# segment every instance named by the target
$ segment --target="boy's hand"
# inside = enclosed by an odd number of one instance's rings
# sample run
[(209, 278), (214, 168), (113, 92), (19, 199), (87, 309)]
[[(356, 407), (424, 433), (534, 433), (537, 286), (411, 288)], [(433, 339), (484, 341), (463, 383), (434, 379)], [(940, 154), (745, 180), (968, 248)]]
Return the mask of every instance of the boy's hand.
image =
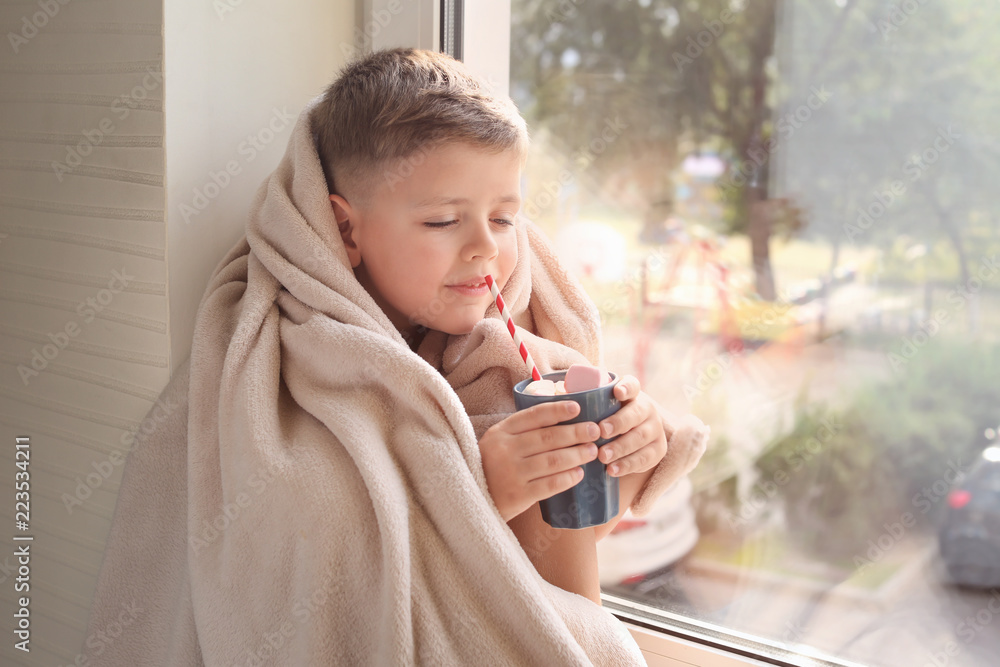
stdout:
[(579, 482), (584, 475), (580, 466), (597, 458), (597, 446), (593, 443), (599, 436), (597, 425), (592, 422), (564, 425), (556, 425), (578, 415), (580, 406), (572, 401), (554, 401), (540, 404), (513, 414), (489, 428), (483, 435), (479, 443), (484, 471), (489, 491), (505, 522), (519, 515), (538, 501), (570, 488)]
[(600, 422), (601, 436), (605, 438), (620, 434), (618, 438), (600, 448), (600, 460), (608, 466), (608, 474), (616, 477), (649, 470), (659, 463), (667, 452), (667, 440), (663, 424), (652, 399), (640, 389), (640, 383), (634, 376), (625, 375), (615, 387), (615, 397), (623, 403), (618, 412)]

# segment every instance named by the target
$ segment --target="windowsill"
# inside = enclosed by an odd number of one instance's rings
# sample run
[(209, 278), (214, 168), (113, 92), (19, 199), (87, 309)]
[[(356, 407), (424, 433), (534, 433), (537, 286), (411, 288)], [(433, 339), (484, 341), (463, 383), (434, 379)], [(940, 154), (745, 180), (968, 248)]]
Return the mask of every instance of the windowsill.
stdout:
[(708, 667), (741, 667), (745, 665), (763, 666), (767, 663), (736, 655), (680, 638), (653, 631), (626, 622), (626, 626), (636, 641), (649, 667), (681, 667), (685, 666)]
[(692, 618), (678, 615), (610, 594), (602, 593), (602, 605), (622, 621), (632, 634), (650, 667), (692, 665), (700, 667), (740, 667), (745, 665), (791, 667), (862, 667), (856, 663), (831, 656), (805, 646), (790, 647)]

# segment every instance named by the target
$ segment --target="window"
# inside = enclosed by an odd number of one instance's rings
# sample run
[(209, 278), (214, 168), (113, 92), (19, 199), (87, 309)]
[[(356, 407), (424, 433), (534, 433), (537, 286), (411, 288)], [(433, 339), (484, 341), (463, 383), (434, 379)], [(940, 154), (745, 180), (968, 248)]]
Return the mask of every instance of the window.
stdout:
[[(600, 544), (605, 605), (622, 617), (678, 639), (671, 657), (699, 664), (733, 664), (725, 655), (755, 657), (774, 664), (993, 665), (1000, 649), (1000, 519), (997, 426), (1000, 421), (1000, 262), (1000, 85), (993, 73), (1000, 50), (1000, 6), (994, 3), (861, 0), (473, 0), (461, 2), (463, 59), (502, 89), (506, 81), (533, 134), (522, 210), (545, 230), (601, 309), (608, 365), (617, 372), (636, 374), (653, 397), (675, 412), (695, 412), (714, 428), (709, 451), (689, 480), (668, 492), (648, 520), (627, 522)], [(440, 43), (426, 29), (374, 45)], [(438, 3), (421, 3), (431, 25), (441, 23)]]
[(796, 664), (810, 660), (877, 665), (992, 665), (1000, 651), (1000, 505), (991, 482), (972, 483), (970, 471), (991, 455), (1000, 416), (1000, 263), (1000, 85), (993, 74), (1000, 51), (1000, 5), (967, 1), (777, 0), (511, 0), (510, 92), (533, 132), (523, 212), (543, 227), (601, 309), (608, 365), (616, 372), (636, 374), (653, 397), (675, 412), (695, 412), (714, 428), (709, 452), (689, 480), (669, 492), (647, 520), (624, 523), (600, 545), (605, 604), (624, 617), (741, 652)]

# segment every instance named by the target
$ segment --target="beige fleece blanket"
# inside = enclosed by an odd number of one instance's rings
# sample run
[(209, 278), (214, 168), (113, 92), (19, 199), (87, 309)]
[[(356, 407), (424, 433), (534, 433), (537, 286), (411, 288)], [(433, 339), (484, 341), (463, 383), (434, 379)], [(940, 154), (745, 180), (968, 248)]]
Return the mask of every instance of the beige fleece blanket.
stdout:
[[(217, 266), (199, 306), (191, 355), (161, 395), (161, 409), (151, 410), (128, 458), (90, 617), (85, 655), (98, 665), (630, 665), (644, 662), (626, 628), (606, 610), (583, 597), (552, 586), (538, 575), (488, 495), (478, 447), (478, 435), (513, 409), (511, 386), (527, 375), (495, 308), (466, 336), (428, 335), (415, 354), (354, 277), (335, 224), (307, 116), (318, 97), (302, 112), (281, 163), (257, 193), (245, 236)], [(594, 307), (526, 220), (518, 232), (520, 260), (503, 293), (541, 370), (548, 371), (585, 359), (599, 362), (599, 321)], [(644, 494), (645, 506), (696, 463), (705, 447), (706, 429), (695, 419), (676, 429), (669, 422), (670, 450)], [(121, 622), (125, 611), (130, 619), (113, 642), (93, 641), (94, 634)]]

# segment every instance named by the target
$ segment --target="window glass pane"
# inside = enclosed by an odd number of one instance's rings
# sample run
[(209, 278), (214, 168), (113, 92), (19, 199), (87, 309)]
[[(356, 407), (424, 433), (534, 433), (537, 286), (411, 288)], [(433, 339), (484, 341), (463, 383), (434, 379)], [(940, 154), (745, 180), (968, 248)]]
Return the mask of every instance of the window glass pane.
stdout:
[(647, 392), (675, 413), (694, 412), (714, 429), (709, 451), (693, 474), (662, 497), (651, 516), (623, 522), (599, 544), (603, 590), (674, 614), (756, 637), (798, 652), (824, 654), (872, 665), (995, 665), (1000, 654), (1000, 458), (996, 430), (1000, 417), (1000, 98), (1000, 4), (958, 0), (945, 2), (860, 0), (610, 0), (606, 2), (512, 0), (511, 93), (530, 125), (533, 145), (526, 172), (524, 213), (543, 227), (601, 310), (609, 369), (638, 376)]

